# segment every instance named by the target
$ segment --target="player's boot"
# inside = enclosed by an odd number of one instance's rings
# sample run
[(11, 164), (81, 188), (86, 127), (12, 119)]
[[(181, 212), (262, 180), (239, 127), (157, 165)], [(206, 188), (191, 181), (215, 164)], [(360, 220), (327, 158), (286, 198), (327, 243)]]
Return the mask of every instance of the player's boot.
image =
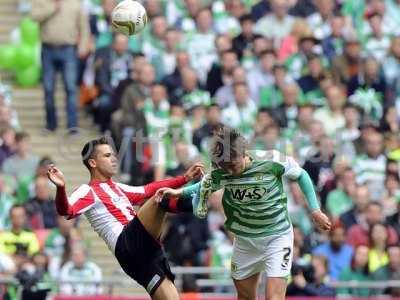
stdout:
[(201, 181), (200, 186), (199, 193), (195, 193), (192, 195), (193, 213), (193, 214), (199, 218), (205, 218), (207, 215), (208, 210), (207, 201), (212, 192), (212, 183), (211, 176), (210, 174), (206, 174)]

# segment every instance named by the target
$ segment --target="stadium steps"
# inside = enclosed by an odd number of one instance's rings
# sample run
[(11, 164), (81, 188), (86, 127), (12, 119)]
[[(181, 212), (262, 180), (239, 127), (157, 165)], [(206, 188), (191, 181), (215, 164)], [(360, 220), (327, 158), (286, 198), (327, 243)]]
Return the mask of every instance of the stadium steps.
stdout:
[(20, 14), (16, 13), (17, 7), (17, 0), (0, 0), (0, 45), (2, 45), (10, 42), (10, 34), (13, 29), (16, 28), (20, 19)]
[[(0, 71), (0, 78), (3, 82), (11, 85), (13, 94), (13, 101), (12, 106), (17, 112), (20, 124), (23, 130), (28, 132), (31, 136), (33, 152), (39, 156), (48, 155), (52, 158), (64, 173), (67, 181), (67, 189), (69, 193), (75, 188), (81, 184), (88, 181), (88, 174), (80, 159), (80, 152), (83, 145), (88, 139), (94, 138), (99, 135), (90, 118), (82, 111), (79, 114), (79, 126), (81, 129), (80, 134), (72, 137), (66, 134), (66, 127), (65, 98), (60, 76), (57, 80), (56, 91), (55, 95), (57, 112), (59, 123), (59, 129), (56, 134), (43, 135), (43, 130), (45, 122), (45, 115), (43, 97), (43, 92), (40, 86), (32, 88), (23, 88), (12, 86), (13, 75), (11, 72)], [(92, 229), (84, 217), (81, 217), (79, 224), (79, 228), (82, 233), (92, 260), (98, 264), (102, 269), (104, 278), (109, 278), (116, 274), (121, 274), (119, 266), (116, 260), (103, 241)], [(18, 0), (0, 0), (0, 46), (10, 42), (10, 34), (13, 29), (16, 28), (21, 17), (16, 13)], [(122, 295), (131, 295), (136, 292), (143, 290), (132, 284), (132, 288), (115, 288), (113, 292)], [(122, 279), (128, 279), (124, 275)]]

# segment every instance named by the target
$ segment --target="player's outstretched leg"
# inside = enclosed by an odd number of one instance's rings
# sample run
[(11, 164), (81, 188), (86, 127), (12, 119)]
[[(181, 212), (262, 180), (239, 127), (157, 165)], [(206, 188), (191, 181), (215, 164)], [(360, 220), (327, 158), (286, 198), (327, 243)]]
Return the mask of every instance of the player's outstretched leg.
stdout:
[(160, 207), (158, 203), (154, 200), (154, 196), (151, 199), (147, 200), (145, 204), (138, 211), (137, 215), (140, 221), (149, 234), (152, 235), (155, 239), (159, 239), (162, 230), (162, 226), (166, 215), (166, 211)]
[(258, 273), (253, 275), (248, 278), (241, 280), (233, 280), (237, 291), (238, 296), (237, 300), (256, 300), (257, 292), (257, 288), (260, 277), (260, 273)]
[(162, 246), (159, 242), (159, 238), (161, 234), (166, 212), (160, 207), (153, 197), (146, 202), (138, 211), (137, 217), (143, 227), (152, 238), (153, 241), (145, 242), (150, 238), (144, 238), (142, 247), (148, 243), (154, 246), (147, 248), (147, 251), (154, 251), (154, 255), (150, 253), (153, 257), (153, 259), (147, 263), (146, 270), (143, 271), (143, 277), (142, 284), (150, 294), (153, 300), (179, 300), (179, 294), (173, 282), (174, 276), (170, 270), (169, 264), (162, 250)]
[(287, 285), (287, 281), (286, 278), (272, 277), (268, 277), (267, 280), (266, 284), (265, 297), (266, 300), (281, 300), (285, 299), (286, 289)]

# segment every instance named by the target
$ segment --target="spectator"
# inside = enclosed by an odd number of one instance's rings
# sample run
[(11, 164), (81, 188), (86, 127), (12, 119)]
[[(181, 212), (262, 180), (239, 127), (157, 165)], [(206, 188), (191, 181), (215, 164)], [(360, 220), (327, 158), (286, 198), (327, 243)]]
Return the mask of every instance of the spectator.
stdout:
[(221, 87), (217, 90), (215, 95), (214, 97), (217, 103), (221, 108), (225, 108), (231, 104), (234, 98), (233, 86), (237, 83), (242, 82), (247, 82), (247, 76), (246, 72), (244, 68), (240, 66), (236, 66), (232, 72), (232, 80), (231, 82), (227, 82)]
[(42, 44), (43, 86), (45, 94), (46, 114), (46, 129), (49, 131), (55, 131), (58, 125), (54, 101), (55, 77), (56, 70), (60, 70), (62, 74), (67, 97), (66, 104), (67, 126), (69, 130), (76, 130), (77, 124), (77, 110), (76, 105), (77, 99), (77, 84), (78, 63), (77, 58), (83, 58), (88, 54), (89, 38), (89, 25), (87, 16), (79, 0), (71, 0), (67, 2), (56, 0), (32, 0), (32, 17), (39, 22)]
[(207, 108), (206, 121), (204, 125), (198, 129), (193, 133), (193, 144), (197, 147), (198, 151), (204, 153), (208, 155), (209, 144), (209, 140), (212, 136), (214, 131), (217, 127), (221, 125), (221, 110), (219, 106), (215, 103), (211, 103)]
[[(166, 251), (170, 254), (169, 260), (179, 265), (194, 266), (199, 266), (205, 262), (202, 262), (202, 258), (208, 248), (208, 246), (206, 242), (209, 238), (210, 233), (208, 228), (207, 219), (199, 219), (190, 214), (179, 214), (172, 217), (170, 227), (164, 238)], [(181, 247), (175, 247), (178, 243)]]
[(330, 215), (334, 218), (338, 217), (352, 208), (353, 204), (352, 198), (355, 196), (356, 188), (356, 184), (355, 173), (351, 168), (347, 168), (343, 173), (338, 175), (337, 184), (336, 189), (328, 193), (326, 203), (326, 208)]
[(395, 215), (397, 211), (398, 203), (400, 199), (400, 179), (398, 173), (393, 173), (387, 171), (385, 179), (385, 190), (384, 194), (382, 198), (382, 203), (384, 211), (384, 215), (388, 218), (389, 225), (391, 221), (392, 222), (397, 232), (399, 226), (395, 226)]
[(190, 57), (191, 65), (197, 73), (200, 82), (205, 83), (206, 81), (207, 73), (210, 69), (212, 65), (217, 59), (217, 55), (215, 47), (215, 34), (212, 30), (213, 21), (211, 11), (207, 8), (203, 8), (199, 10), (196, 16), (196, 29), (198, 30), (193, 33), (189, 34), (185, 37), (186, 41), (186, 48), (188, 53)]
[(324, 55), (331, 63), (336, 56), (340, 56), (343, 52), (344, 48), (344, 38), (346, 19), (343, 15), (339, 14), (335, 14), (329, 18), (330, 28), (331, 33), (322, 40), (322, 46)]
[(380, 130), (386, 133), (392, 133), (398, 136), (400, 133), (400, 126), (399, 117), (397, 113), (396, 108), (395, 106), (388, 106), (384, 112), (383, 117), (381, 120), (381, 125)]
[(239, 60), (244, 64), (246, 59), (252, 56), (252, 52), (253, 44), (254, 40), (257, 35), (253, 32), (254, 23), (250, 14), (246, 14), (241, 16), (239, 20), (240, 21), (241, 33), (234, 38), (232, 42), (232, 46), (236, 53)]
[(113, 9), (116, 5), (116, 0), (102, 0), (102, 5), (100, 11), (94, 14), (90, 15), (89, 21), (91, 34), (94, 36), (95, 42), (95, 48), (98, 49), (109, 46), (112, 42), (112, 30), (111, 17), (111, 13)]
[(278, 59), (282, 62), (286, 60), (290, 57), (297, 53), (299, 49), (298, 48), (300, 39), (311, 31), (306, 21), (302, 19), (296, 19), (292, 27), (292, 30), (289, 35), (283, 38), (278, 51)]
[(350, 102), (361, 108), (365, 115), (365, 117), (374, 121), (379, 121), (382, 116), (383, 108), (387, 105), (385, 96), (386, 90), (386, 83), (380, 74), (379, 63), (374, 58), (370, 57), (364, 60), (359, 74), (351, 77), (347, 85), (347, 89)]
[(232, 75), (233, 71), (238, 64), (237, 56), (234, 50), (230, 49), (225, 51), (220, 54), (220, 58), (221, 64), (214, 64), (211, 69), (208, 73), (207, 78), (206, 87), (211, 96), (214, 96), (217, 90), (225, 84), (232, 82)]
[(285, 66), (280, 64), (275, 64), (272, 70), (273, 80), (273, 84), (269, 86), (262, 87), (258, 93), (259, 95), (259, 99), (258, 103), (259, 107), (273, 108), (274, 109), (279, 107), (283, 102), (283, 90), (286, 85), (290, 85), (293, 81), (289, 75), (288, 76), (287, 70)]
[(250, 98), (249, 94), (249, 90), (247, 84), (242, 82), (243, 83), (236, 83), (233, 88), (234, 90), (235, 102), (231, 104), (226, 108), (222, 112), (222, 121), (224, 124), (228, 124), (234, 128), (238, 129), (244, 136), (249, 137), (251, 136), (252, 129), (254, 125), (257, 111), (256, 105), (254, 103), (253, 99)]
[(333, 162), (335, 158), (334, 147), (334, 141), (327, 136), (323, 136), (320, 141), (318, 149), (320, 150), (311, 157), (308, 158), (304, 164), (303, 168), (308, 172), (316, 187), (317, 191), (319, 191), (323, 207), (325, 207), (325, 203), (327, 194), (328, 193), (335, 188), (334, 184), (335, 184), (333, 168)]
[(166, 32), (164, 37), (165, 43), (165, 47), (157, 50), (152, 56), (150, 60), (155, 67), (156, 71), (156, 75), (157, 81), (174, 72), (176, 65), (176, 54), (181, 45), (182, 41), (182, 33), (174, 28), (169, 28)]
[(170, 168), (166, 170), (166, 175), (173, 177), (177, 176), (188, 169), (194, 161), (199, 161), (199, 152), (195, 146), (191, 143), (187, 143), (187, 142), (182, 140), (174, 141), (174, 148), (175, 152), (173, 156), (172, 162), (166, 165)]
[[(387, 251), (389, 260), (388, 264), (382, 267), (377, 270), (372, 274), (372, 278), (377, 281), (399, 280), (400, 268), (400, 247), (397, 245), (388, 247)], [(399, 288), (389, 288), (384, 291), (381, 291), (381, 293), (388, 294), (395, 296), (399, 296)]]
[(251, 98), (257, 103), (261, 102), (260, 101), (260, 93), (262, 89), (270, 87), (274, 83), (274, 79), (272, 71), (274, 66), (276, 62), (276, 53), (272, 50), (266, 50), (261, 52), (259, 58), (259, 63), (253, 68), (249, 71), (247, 75)]
[(47, 177), (41, 176), (35, 180), (35, 197), (30, 199), (25, 205), (26, 211), (29, 218), (30, 228), (35, 229), (49, 229), (53, 228), (57, 226), (56, 221), (56, 217), (57, 215), (54, 203), (54, 199), (50, 194), (50, 190)]
[(9, 230), (11, 225), (10, 220), (10, 211), (12, 207), (15, 203), (16, 201), (12, 195), (7, 191), (5, 179), (3, 174), (0, 174), (0, 232), (4, 230)]
[(121, 99), (121, 106), (113, 113), (111, 125), (112, 131), (116, 139), (118, 146), (121, 142), (124, 134), (123, 130), (128, 127), (133, 127), (137, 133), (138, 130), (144, 130), (145, 126), (145, 121), (143, 113), (141, 110), (145, 100), (150, 95), (150, 88), (154, 82), (155, 78), (155, 73), (154, 68), (151, 64), (145, 63), (142, 67), (137, 81), (133, 81), (124, 88)]
[(327, 37), (331, 32), (331, 28), (329, 22), (330, 18), (334, 16), (335, 5), (336, 5), (334, 0), (314, 0), (315, 7), (318, 10), (306, 18), (309, 25), (313, 30), (314, 36), (321, 40)]
[[(89, 260), (83, 247), (79, 244), (72, 250), (70, 260), (65, 263), (61, 269), (60, 274), (60, 282), (64, 281), (68, 282), (61, 285), (60, 288), (61, 293), (65, 295), (74, 295), (78, 296), (83, 295), (99, 295), (101, 292), (101, 288), (99, 285), (102, 279), (102, 271), (95, 263)], [(94, 283), (83, 283), (80, 281), (90, 281)]]
[(322, 244), (318, 246), (313, 250), (312, 255), (320, 255), (326, 257), (329, 267), (328, 275), (331, 280), (338, 280), (340, 275), (344, 269), (350, 267), (351, 260), (353, 253), (352, 247), (345, 243), (345, 229), (340, 224), (336, 224), (329, 234), (329, 241)]
[(298, 116), (298, 105), (300, 94), (300, 89), (296, 83), (284, 84), (281, 89), (282, 89), (283, 103), (274, 110), (274, 114), (280, 126), (281, 127), (293, 129), (296, 124), (296, 120)]
[(21, 132), (16, 134), (15, 141), (16, 139), (16, 153), (5, 160), (3, 164), (2, 169), (4, 173), (12, 176), (18, 180), (19, 179), (24, 176), (32, 176), (35, 172), (36, 168), (38, 164), (38, 157), (31, 153), (31, 145), (29, 133)]
[(164, 77), (162, 81), (162, 83), (166, 86), (168, 93), (169, 97), (171, 98), (175, 95), (177, 90), (181, 87), (182, 83), (182, 70), (183, 70), (188, 67), (190, 62), (189, 58), (188, 53), (183, 51), (180, 51), (176, 53), (176, 67), (174, 71), (170, 74)]
[[(351, 266), (346, 268), (340, 275), (339, 280), (345, 282), (354, 281), (358, 282), (369, 281), (372, 279), (369, 272), (368, 263), (368, 252), (369, 250), (367, 246), (359, 245), (361, 246), (356, 247), (351, 263)], [(356, 297), (367, 297), (373, 294), (369, 288), (348, 288), (341, 288), (336, 291), (339, 296)]]
[(339, 86), (333, 85), (327, 89), (326, 94), (327, 102), (327, 106), (316, 110), (314, 114), (315, 119), (320, 121), (324, 124), (326, 135), (332, 136), (336, 133), (338, 129), (344, 127), (345, 123), (345, 119), (343, 115), (343, 108), (345, 104), (346, 100), (345, 95)]
[(347, 84), (352, 77), (357, 76), (359, 72), (361, 64), (361, 47), (360, 43), (356, 37), (350, 35), (346, 37), (344, 47), (343, 54), (340, 55), (334, 58), (332, 62), (332, 72), (335, 82), (340, 84)]
[(13, 255), (18, 253), (22, 253), (32, 255), (39, 251), (39, 243), (34, 233), (30, 231), (24, 229), (26, 222), (26, 211), (24, 207), (19, 205), (15, 205), (10, 209), (11, 229), (7, 231), (0, 232), (0, 253), (4, 253), (9, 255)]
[(295, 18), (288, 14), (289, 7), (289, 3), (287, 1), (279, 0), (271, 0), (271, 12), (257, 21), (254, 28), (254, 32), (275, 40), (277, 45), (279, 45), (281, 39), (287, 36), (291, 32), (292, 28)]
[(391, 40), (390, 38), (391, 32), (384, 32), (384, 27), (382, 21), (383, 21), (383, 17), (379, 12), (375, 11), (370, 11), (372, 12), (367, 12), (367, 17), (369, 25), (371, 29), (371, 35), (367, 36), (365, 46), (364, 45), (366, 55), (374, 57), (378, 62), (382, 62), (387, 52), (390, 47)]
[(328, 263), (327, 259), (323, 256), (313, 256), (311, 266), (300, 268), (295, 268), (295, 272), (293, 275), (293, 282), (288, 286), (287, 291), (287, 296), (312, 296), (327, 297), (331, 297), (335, 295), (335, 290), (324, 283), (326, 281), (328, 268)]
[(351, 104), (346, 104), (343, 109), (343, 114), (345, 121), (345, 125), (341, 128), (340, 128), (336, 134), (336, 137), (338, 141), (338, 148), (337, 153), (343, 156), (348, 161), (353, 161), (356, 155), (356, 150), (354, 144), (355, 141), (360, 138), (361, 133), (359, 129), (360, 122), (361, 116), (360, 112), (357, 107)]
[(399, 82), (400, 74), (400, 36), (392, 37), (390, 51), (384, 59), (382, 63), (382, 67), (383, 73), (387, 87), (387, 95), (389, 103), (393, 103), (400, 95), (400, 80)]
[(308, 73), (309, 71), (307, 67), (308, 58), (318, 53), (318, 47), (321, 41), (315, 37), (310, 31), (310, 29), (305, 29), (305, 30), (298, 40), (298, 51), (286, 59), (285, 63), (292, 77), (297, 80)]
[[(150, 63), (154, 63), (153, 59), (158, 56), (165, 50), (165, 39), (168, 28), (166, 18), (162, 14), (158, 14), (153, 16), (152, 22), (150, 23), (148, 35), (143, 39), (142, 49), (145, 56)], [(158, 67), (154, 64), (155, 68)]]
[[(302, 165), (307, 157), (311, 156), (310, 148), (312, 147), (312, 145), (310, 132), (312, 127), (319, 127), (320, 123), (313, 119), (314, 106), (306, 104), (299, 107), (297, 118), (297, 126), (292, 130), (286, 131), (287, 138), (289, 139), (289, 143), (293, 149), (295, 156)], [(319, 140), (319, 137), (316, 139)]]
[[(365, 222), (360, 224), (356, 224), (350, 227), (347, 233), (347, 243), (355, 247), (362, 245), (370, 246), (371, 242), (369, 232), (374, 225), (383, 222), (384, 218), (383, 214), (382, 207), (379, 203), (375, 202), (369, 202), (365, 212)], [(391, 246), (398, 242), (398, 236), (395, 230), (391, 226), (387, 226), (387, 232), (388, 236), (387, 241), (387, 245)]]
[[(47, 173), (49, 165), (54, 164), (50, 157), (45, 156), (40, 159), (36, 169), (35, 174), (27, 176), (20, 177), (18, 181), (16, 192), (17, 201), (20, 203), (25, 203), (28, 199), (36, 197), (35, 190), (35, 180), (39, 177), (47, 177)], [(48, 181), (48, 187), (53, 190), (54, 186)]]
[(377, 223), (372, 226), (370, 230), (369, 236), (370, 242), (370, 248), (368, 254), (368, 262), (369, 272), (372, 273), (378, 269), (388, 264), (389, 259), (386, 251), (388, 236), (387, 228), (383, 224)]
[(364, 222), (365, 213), (367, 206), (370, 201), (370, 195), (368, 187), (365, 185), (357, 186), (354, 195), (352, 199), (353, 204), (351, 209), (344, 213), (340, 215), (340, 221), (344, 226), (347, 230), (354, 225)]
[(304, 94), (304, 101), (309, 102), (314, 105), (319, 106), (324, 105), (325, 101), (323, 96), (323, 92), (321, 89), (321, 82), (325, 77), (329, 76), (325, 70), (323, 66), (322, 57), (317, 55), (313, 55), (308, 58), (308, 62), (307, 67), (309, 72), (303, 76), (297, 81)]
[(182, 72), (182, 87), (177, 90), (173, 100), (174, 102), (179, 101), (183, 104), (183, 106), (187, 111), (191, 110), (197, 106), (202, 106), (210, 104), (211, 98), (209, 93), (201, 88), (195, 70), (190, 68), (185, 68)]
[(76, 242), (80, 241), (80, 237), (77, 231), (74, 227), (74, 222), (70, 220), (66, 220), (63, 216), (57, 216), (57, 227), (53, 228), (49, 233), (45, 241), (44, 250), (49, 258), (49, 271), (52, 278), (59, 278), (61, 266), (68, 260), (70, 253), (71, 248)]
[(384, 191), (385, 168), (387, 159), (383, 153), (383, 137), (381, 133), (376, 132), (372, 132), (367, 136), (365, 138), (365, 153), (357, 156), (353, 164), (354, 171), (356, 172), (357, 180), (357, 184), (366, 184), (371, 192), (371, 199), (375, 201), (379, 201)]
[(126, 79), (129, 74), (129, 67), (132, 62), (132, 55), (128, 50), (128, 39), (124, 34), (116, 33), (113, 38), (112, 46), (108, 46), (97, 50), (95, 54), (95, 59), (94, 63), (95, 67), (95, 84), (98, 90), (99, 95), (96, 101), (93, 105), (95, 110), (95, 121), (100, 127), (100, 129), (103, 133), (109, 126), (110, 118), (110, 114), (113, 107), (112, 98), (113, 91), (121, 81)]
[(16, 143), (15, 138), (16, 134), (15, 130), (11, 127), (7, 127), (3, 128), (0, 133), (1, 144), (0, 147), (0, 167), (1, 167), (4, 161), (15, 153), (16, 149)]

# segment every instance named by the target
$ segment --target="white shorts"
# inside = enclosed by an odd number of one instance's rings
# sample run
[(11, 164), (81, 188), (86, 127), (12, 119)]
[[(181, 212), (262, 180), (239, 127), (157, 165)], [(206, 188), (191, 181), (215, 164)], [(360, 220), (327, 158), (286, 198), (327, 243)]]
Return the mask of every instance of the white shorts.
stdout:
[(291, 227), (289, 230), (279, 234), (258, 238), (249, 238), (236, 236), (234, 242), (234, 246), (231, 264), (231, 274), (233, 279), (238, 280), (243, 280), (257, 273), (266, 272), (267, 277), (279, 277), (281, 278), (289, 276), (292, 264), (293, 250), (293, 230)]

